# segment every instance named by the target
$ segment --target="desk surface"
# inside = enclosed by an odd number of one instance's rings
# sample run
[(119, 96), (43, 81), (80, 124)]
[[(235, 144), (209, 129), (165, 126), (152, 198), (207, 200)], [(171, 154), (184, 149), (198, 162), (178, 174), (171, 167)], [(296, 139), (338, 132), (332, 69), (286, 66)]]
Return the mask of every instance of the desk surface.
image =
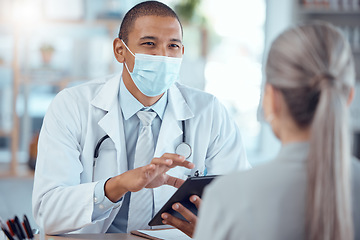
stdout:
[[(133, 235), (129, 233), (130, 234), (122, 233), (116, 233), (112, 234), (68, 234), (65, 236), (46, 236), (45, 240), (52, 240), (50, 239), (57, 240), (74, 239), (91, 240), (95, 239), (97, 240), (101, 239), (106, 240), (144, 240), (144, 238)], [(40, 239), (40, 235), (35, 235), (35, 239), (38, 240)]]

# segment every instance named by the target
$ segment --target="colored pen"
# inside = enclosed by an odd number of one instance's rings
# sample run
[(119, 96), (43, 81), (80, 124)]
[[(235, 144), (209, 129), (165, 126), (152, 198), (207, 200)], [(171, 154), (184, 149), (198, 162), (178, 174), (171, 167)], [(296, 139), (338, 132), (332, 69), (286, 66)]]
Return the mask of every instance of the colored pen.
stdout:
[(24, 222), (23, 220), (24, 228), (25, 230), (29, 239), (33, 239), (34, 237), (30, 223), (26, 215), (23, 216)]
[(28, 237), (29, 239), (28, 231), (27, 230), (24, 222), (21, 223), (21, 224), (25, 233), (27, 239)]
[(15, 227), (11, 219), (7, 221), (7, 226), (8, 224), (9, 231), (13, 237), (15, 234), (15, 230), (17, 229), (14, 229)]
[(5, 229), (6, 228), (1, 227), (2, 230), (5, 234), (9, 240), (14, 240), (14, 239), (10, 233), (10, 232)]
[(25, 239), (26, 237), (21, 224), (19, 218), (16, 216), (15, 215), (14, 222), (17, 229), (19, 239)]
[(13, 230), (15, 235), (14, 236), (19, 240), (23, 240), (23, 239), (19, 231), (20, 231), (19, 226), (18, 228), (17, 223), (16, 225), (14, 221), (13, 223)]
[(6, 229), (9, 233), (9, 229), (7, 225), (0, 216), (0, 224), (1, 228)]

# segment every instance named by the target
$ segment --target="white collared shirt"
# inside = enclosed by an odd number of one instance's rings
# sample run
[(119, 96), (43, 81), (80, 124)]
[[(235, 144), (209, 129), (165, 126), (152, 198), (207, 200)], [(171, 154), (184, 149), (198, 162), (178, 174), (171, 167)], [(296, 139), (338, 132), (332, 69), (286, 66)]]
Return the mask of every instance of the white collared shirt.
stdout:
[[(149, 107), (146, 107), (137, 100), (127, 89), (122, 79), (121, 78), (118, 98), (120, 103), (121, 116), (122, 115), (124, 126), (124, 131), (126, 142), (126, 152), (129, 170), (133, 169), (136, 145), (140, 130), (140, 121), (136, 114), (139, 110), (150, 109), (158, 114), (153, 121), (152, 126), (152, 130), (154, 137), (154, 144), (156, 145), (162, 121), (167, 104), (167, 90), (164, 94), (155, 104)], [(115, 203), (113, 203), (106, 197), (103, 189), (106, 180), (101, 180), (96, 186), (94, 196), (94, 211), (92, 217), (93, 220), (102, 215), (113, 207)], [(108, 232), (126, 232), (128, 216), (130, 193), (127, 193), (122, 200), (124, 201), (118, 214), (113, 223), (109, 228)]]

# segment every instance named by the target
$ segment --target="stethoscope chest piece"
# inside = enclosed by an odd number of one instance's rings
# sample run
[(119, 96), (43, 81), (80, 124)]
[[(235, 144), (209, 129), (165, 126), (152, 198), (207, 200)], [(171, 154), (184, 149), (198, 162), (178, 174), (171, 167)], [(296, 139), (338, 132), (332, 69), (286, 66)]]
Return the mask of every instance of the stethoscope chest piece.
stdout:
[(192, 152), (191, 146), (188, 144), (184, 142), (181, 143), (176, 147), (175, 152), (176, 154), (181, 155), (185, 157), (187, 159), (191, 156)]

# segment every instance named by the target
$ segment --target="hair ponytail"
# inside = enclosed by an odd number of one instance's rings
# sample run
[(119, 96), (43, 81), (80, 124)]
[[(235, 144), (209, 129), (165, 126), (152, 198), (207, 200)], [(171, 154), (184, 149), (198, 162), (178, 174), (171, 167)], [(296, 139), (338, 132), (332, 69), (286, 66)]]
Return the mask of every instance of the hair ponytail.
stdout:
[[(307, 194), (307, 223), (308, 239), (312, 240), (319, 239), (353, 239), (351, 208), (350, 177), (349, 165), (350, 159), (350, 148), (348, 132), (346, 101), (338, 88), (329, 84), (331, 86), (325, 86), (321, 91), (319, 100), (315, 114), (311, 126), (310, 149), (307, 164), (308, 181)], [(328, 78), (324, 81), (331, 81)]]
[(320, 239), (333, 240), (337, 239), (350, 240), (354, 237), (351, 206), (350, 147), (349, 139), (347, 99), (355, 81), (355, 69), (350, 47), (338, 29), (329, 24), (320, 22), (300, 26), (287, 30), (274, 41), (269, 52), (266, 68), (267, 82), (280, 90), (283, 95), (291, 116), (299, 128), (307, 128), (311, 129), (310, 138), (310, 146), (307, 164), (307, 202), (306, 219), (307, 239), (314, 240)]

